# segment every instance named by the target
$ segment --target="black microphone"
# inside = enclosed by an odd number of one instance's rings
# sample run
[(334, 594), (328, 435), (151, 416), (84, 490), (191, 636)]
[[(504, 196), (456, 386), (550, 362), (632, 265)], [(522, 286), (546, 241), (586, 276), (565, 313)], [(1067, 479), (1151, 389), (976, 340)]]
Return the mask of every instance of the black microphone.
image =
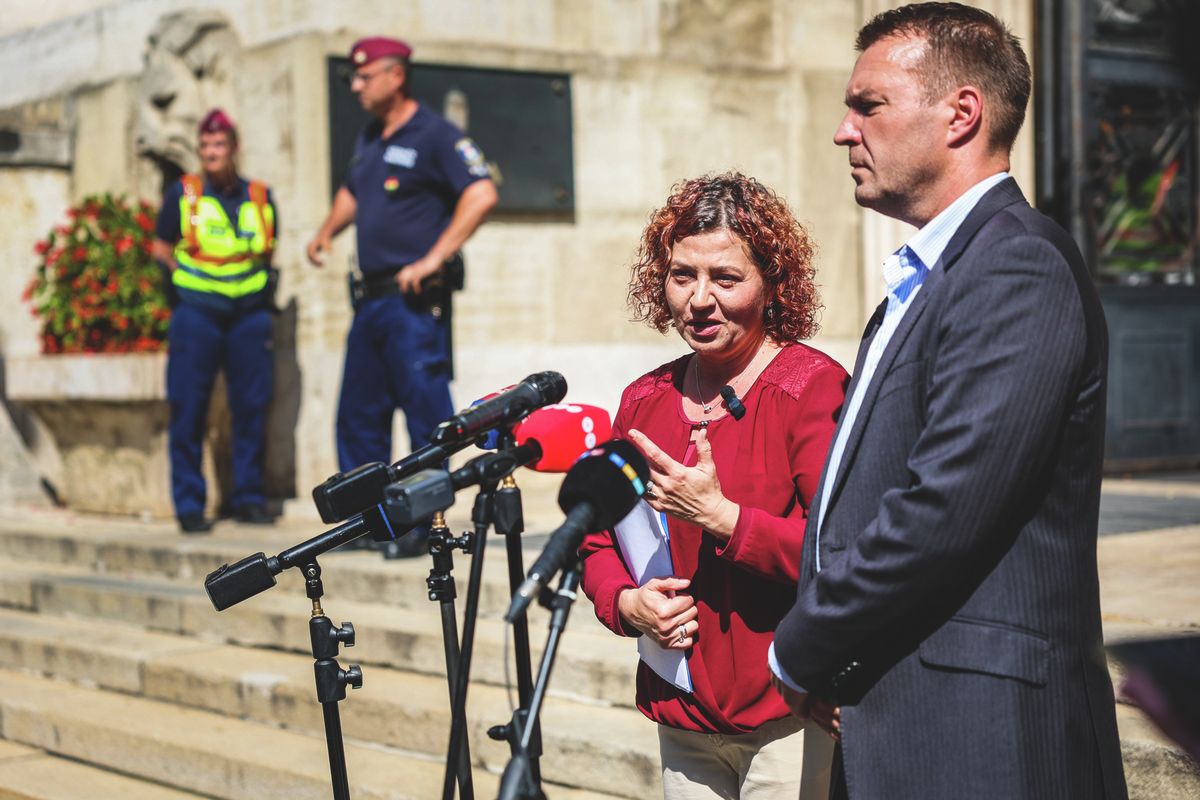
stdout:
[(650, 475), (647, 463), (635, 446), (623, 440), (611, 440), (585, 453), (567, 473), (559, 493), (558, 503), (568, 516), (563, 524), (551, 534), (547, 545), (529, 570), (527, 578), (518, 589), (505, 616), (510, 623), (526, 610), (535, 595), (554, 575), (573, 561), (586, 534), (613, 526), (630, 512), (644, 493)]
[(500, 425), (509, 425), (519, 421), (536, 409), (560, 402), (568, 391), (565, 379), (559, 372), (547, 371), (531, 375), (513, 387), (472, 407), (464, 410), (437, 426), (431, 437), (433, 444), (446, 445), (472, 441), (479, 436)]
[(566, 394), (566, 381), (560, 373), (545, 372), (529, 376), (521, 383), (506, 391), (481, 401), (442, 424), (435, 432), (432, 442), (392, 465), (376, 462), (361, 465), (348, 472), (335, 474), (312, 490), (314, 502), (324, 522), (331, 523), (341, 521), (383, 501), (385, 487), (425, 470), (439, 468), (447, 458), (468, 446), (480, 435), (502, 424), (517, 422), (539, 407), (559, 402)]
[(408, 533), (412, 526), (395, 526), (379, 504), (356, 515), (338, 527), (285, 550), (272, 557), (267, 557), (263, 551), (247, 557), (231, 565), (227, 563), (210, 573), (205, 580), (205, 588), (215, 609), (221, 611), (273, 587), (276, 583), (275, 576), (290, 567), (302, 568), (324, 553), (341, 545), (367, 535), (380, 542), (396, 539)]
[(390, 484), (424, 470), (438, 467), (450, 456), (466, 447), (471, 442), (464, 441), (447, 445), (427, 445), (392, 465), (376, 462), (361, 465), (346, 473), (337, 473), (312, 490), (313, 499), (323, 521), (327, 523), (339, 522), (376, 505), (382, 501), (385, 488)]
[(725, 385), (720, 388), (719, 392), (725, 403), (726, 407), (735, 420), (739, 420), (745, 415), (746, 411), (744, 404), (742, 403), (731, 386)]
[(538, 460), (543, 456), (543, 449), (536, 440), (512, 448), (482, 455), (470, 460), (462, 467), (452, 472), (447, 470), (427, 469), (385, 487), (385, 513), (393, 526), (410, 528), (432, 517), (434, 513), (447, 510), (454, 502), (456, 492), (467, 487), (498, 481), (522, 466)]

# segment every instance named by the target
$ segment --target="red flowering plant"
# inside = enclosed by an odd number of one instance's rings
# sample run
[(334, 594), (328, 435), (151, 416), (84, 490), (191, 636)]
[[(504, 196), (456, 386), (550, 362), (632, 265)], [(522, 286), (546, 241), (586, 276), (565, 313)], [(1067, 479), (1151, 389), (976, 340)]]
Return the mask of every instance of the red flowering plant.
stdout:
[(80, 205), (68, 209), (69, 223), (56, 226), (34, 249), (39, 258), (36, 273), (26, 288), (23, 299), (31, 304), (34, 315), (42, 320), (42, 353), (116, 352), (145, 352), (165, 349), (170, 312), (160, 271), (151, 254), (155, 209), (144, 201), (132, 205), (124, 197), (105, 194), (88, 196)]

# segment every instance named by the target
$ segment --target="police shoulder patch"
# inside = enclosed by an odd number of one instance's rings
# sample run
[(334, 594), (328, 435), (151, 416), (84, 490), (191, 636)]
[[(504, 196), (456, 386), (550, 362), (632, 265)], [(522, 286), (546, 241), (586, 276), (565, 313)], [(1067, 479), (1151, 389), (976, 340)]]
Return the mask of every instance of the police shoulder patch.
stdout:
[(456, 141), (454, 146), (460, 157), (467, 166), (483, 163), (484, 158), (482, 153), (478, 147), (470, 137), (462, 137)]
[(477, 176), (487, 176), (489, 172), (483, 153), (472, 139), (468, 137), (462, 137), (456, 141), (454, 147), (470, 174)]

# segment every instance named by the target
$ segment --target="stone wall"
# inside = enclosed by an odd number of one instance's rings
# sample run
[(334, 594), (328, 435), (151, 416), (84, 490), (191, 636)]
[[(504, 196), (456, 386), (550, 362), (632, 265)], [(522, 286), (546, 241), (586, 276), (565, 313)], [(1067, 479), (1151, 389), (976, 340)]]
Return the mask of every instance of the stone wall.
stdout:
[[(647, 216), (682, 177), (734, 168), (756, 175), (786, 198), (820, 245), (818, 268), (825, 306), (818, 345), (849, 365), (866, 315), (878, 298), (878, 245), (897, 230), (855, 207), (843, 154), (830, 141), (841, 114), (844, 83), (854, 63), (853, 33), (879, 2), (797, 3), (786, 0), (524, 0), (500, 4), (450, 0), (431, 5), (370, 0), (340, 4), (214, 0), (204, 12), (224, 19), (233, 44), (220, 53), (222, 83), (206, 97), (222, 97), (241, 126), (243, 172), (272, 184), (284, 220), (277, 261), (282, 273), (280, 353), (284, 371), (273, 414), (272, 436), (289, 442), (271, 466), (274, 484), (301, 498), (296, 506), (308, 508), (307, 491), (334, 470), (333, 419), (339, 390), (343, 339), (350, 320), (343, 285), (353, 236), (341, 236), (325, 270), (312, 269), (303, 259), (303, 246), (325, 214), (330, 193), (325, 59), (345, 53), (356, 37), (384, 33), (402, 36), (414, 44), (416, 62), (569, 72), (572, 79), (576, 208), (571, 223), (496, 218), (467, 245), (468, 285), (456, 302), (455, 335), (458, 370), (455, 398), (459, 404), (539, 370), (556, 368), (568, 378), (571, 399), (615, 408), (620, 389), (637, 374), (682, 352), (681, 343), (630, 323), (624, 300), (627, 270)], [(92, 191), (116, 190), (146, 197), (156, 191), (157, 169), (137, 152), (153, 104), (147, 105), (146, 43), (166, 15), (192, 6), (177, 0), (125, 0), (0, 38), (0, 71), (25, 78), (0, 84), (0, 108), (23, 109), (55, 97), (62, 108), (58, 125), (73, 141), (71, 165), (58, 177), (58, 195), (18, 217), (27, 233), (0, 232), (0, 289), (12, 292), (31, 268), (28, 250), (57, 205)], [(29, 322), (0, 321), (4, 352), (31, 352)], [(1030, 31), (1030, 0), (987, 3), (1000, 13), (1018, 12), (1018, 31)], [(0, 167), (0, 181), (33, 180), (19, 168)], [(398, 418), (397, 455), (407, 450)]]
[[(0, 293), (5, 311), (0, 318), (0, 504), (13, 505), (43, 504), (48, 499), (39, 485), (43, 479), (53, 486), (62, 483), (62, 461), (50, 431), (38, 416), (10, 400), (7, 377), (11, 361), (38, 353), (38, 323), (20, 299), (34, 271), (34, 244), (55, 224), (61, 222), (70, 197), (70, 174), (64, 165), (53, 165), (40, 149), (33, 150), (31, 162), (9, 166), (0, 163), (0, 218), (7, 222), (0, 231)], [(63, 102), (51, 100), (28, 104), (20, 109), (0, 113), (0, 127), (15, 127), (36, 138), (40, 135), (61, 138), (65, 110)]]

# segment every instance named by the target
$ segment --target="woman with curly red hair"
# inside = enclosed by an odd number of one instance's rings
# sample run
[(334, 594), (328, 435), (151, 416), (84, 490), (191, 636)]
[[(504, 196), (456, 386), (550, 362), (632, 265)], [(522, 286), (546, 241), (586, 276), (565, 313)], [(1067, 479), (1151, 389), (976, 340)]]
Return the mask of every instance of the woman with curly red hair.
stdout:
[(636, 584), (610, 531), (588, 536), (583, 584), (600, 620), (618, 635), (648, 637), (656, 646), (685, 653), (692, 686), (689, 693), (640, 663), (637, 678), (637, 705), (659, 728), (665, 798), (825, 798), (832, 744), (818, 728), (809, 737), (771, 686), (766, 654), (773, 630), (794, 601), (804, 527), (844, 395), (848, 374), (833, 359), (798, 341), (815, 333), (818, 305), (810, 239), (782, 200), (753, 178), (734, 173), (682, 182), (646, 227), (630, 283), (630, 302), (638, 318), (662, 332), (673, 326), (692, 352), (635, 380), (624, 392), (613, 428), (643, 450), (652, 469), (647, 503), (665, 519), (674, 573)]

